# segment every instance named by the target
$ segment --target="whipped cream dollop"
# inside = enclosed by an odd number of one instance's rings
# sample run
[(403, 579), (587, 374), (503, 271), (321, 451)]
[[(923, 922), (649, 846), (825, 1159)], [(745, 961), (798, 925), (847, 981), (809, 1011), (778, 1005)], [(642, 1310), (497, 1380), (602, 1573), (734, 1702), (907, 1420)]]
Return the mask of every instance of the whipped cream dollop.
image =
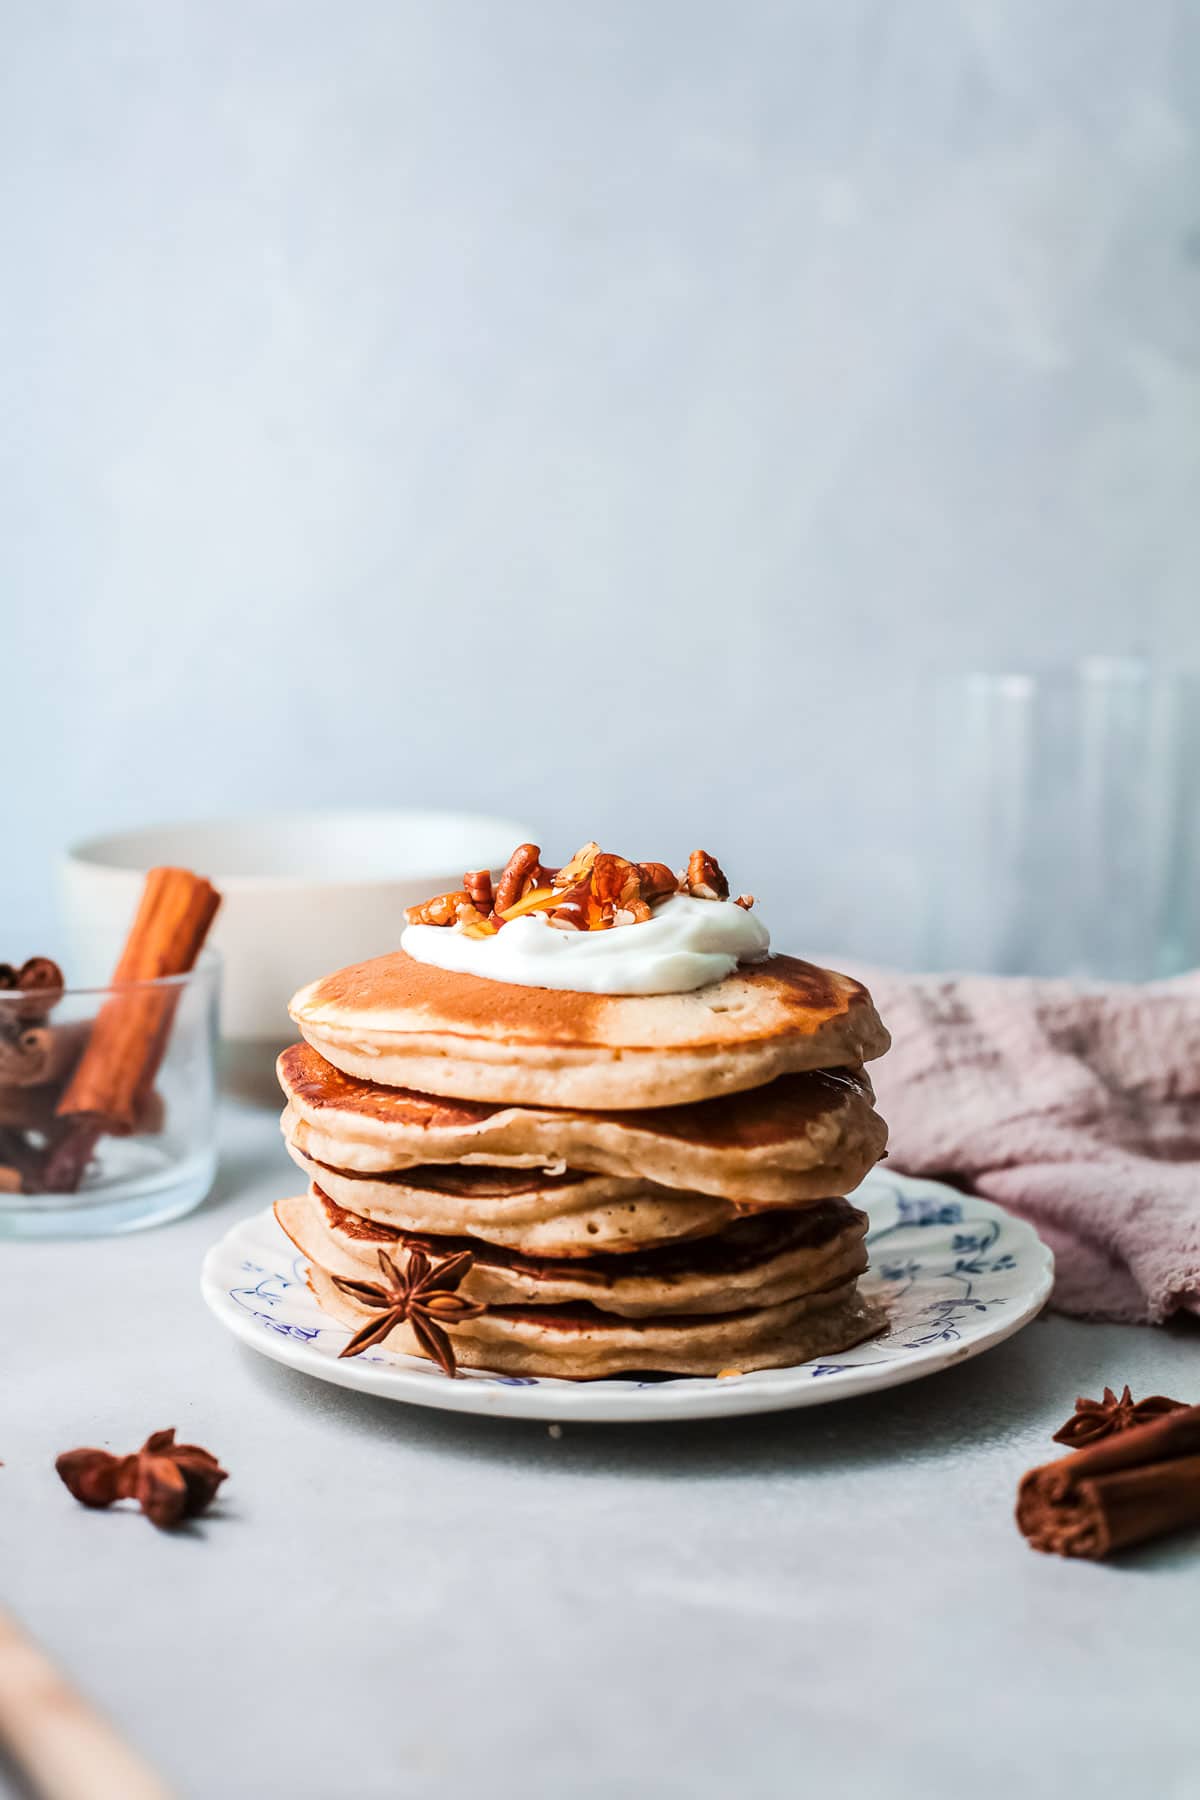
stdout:
[(471, 938), (455, 927), (409, 924), (401, 936), (401, 948), (415, 960), (451, 971), (523, 986), (612, 995), (650, 995), (693, 991), (726, 977), (741, 963), (763, 960), (770, 951), (769, 931), (756, 915), (735, 903), (677, 895), (660, 904), (648, 921), (591, 931), (564, 930), (531, 913), (510, 921), (495, 935)]

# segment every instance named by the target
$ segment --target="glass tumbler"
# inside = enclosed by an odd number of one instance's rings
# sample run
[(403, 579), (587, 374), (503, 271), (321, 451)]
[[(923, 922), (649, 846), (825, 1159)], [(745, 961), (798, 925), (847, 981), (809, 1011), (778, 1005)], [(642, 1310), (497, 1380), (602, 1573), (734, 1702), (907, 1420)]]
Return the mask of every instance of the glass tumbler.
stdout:
[[(0, 1239), (110, 1234), (137, 1229), (179, 1217), (204, 1200), (216, 1171), (216, 1053), (219, 956), (205, 950), (192, 973), (114, 987), (64, 989), (47, 997), (0, 990)], [(71, 1114), (71, 1083), (103, 1009), (110, 1023), (121, 1007), (139, 1008), (138, 1018), (152, 1017), (158, 1027), (130, 1121), (110, 1131), (96, 1118)]]
[(1075, 667), (1038, 673), (969, 674), (940, 683), (933, 696), (930, 766), (924, 784), (927, 942), (922, 960), (932, 969), (1141, 981), (1178, 972), (1200, 959), (1200, 711), (1196, 677), (1158, 669), (1139, 658), (1096, 658)]

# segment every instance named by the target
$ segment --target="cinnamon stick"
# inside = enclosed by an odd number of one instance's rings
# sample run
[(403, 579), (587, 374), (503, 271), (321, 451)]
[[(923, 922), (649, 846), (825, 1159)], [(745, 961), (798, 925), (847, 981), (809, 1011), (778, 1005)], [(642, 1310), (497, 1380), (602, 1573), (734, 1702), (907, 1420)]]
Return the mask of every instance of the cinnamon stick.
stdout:
[(42, 1087), (56, 1084), (61, 1091), (83, 1051), (88, 1035), (88, 1026), (82, 1021), (67, 1025), (52, 1026), (45, 1024), (27, 1025), (11, 1036), (0, 1032), (0, 1089)]
[(64, 984), (61, 968), (51, 959), (44, 956), (32, 956), (20, 968), (0, 962), (0, 991), (17, 995), (17, 1004), (9, 1010), (13, 1018), (23, 1022), (40, 1021), (46, 1017), (60, 999)]
[(1016, 1514), (1018, 1526), (1034, 1548), (1049, 1553), (1097, 1559), (1177, 1529), (1200, 1524), (1200, 1405), (1171, 1412), (1152, 1422), (1118, 1433), (1026, 1474), (1019, 1485)]
[(0, 1084), (0, 1129), (7, 1128), (27, 1131), (46, 1132), (60, 1123), (56, 1118), (56, 1108), (63, 1090), (62, 1083), (52, 1083), (30, 1087), (7, 1087)]
[(25, 1780), (21, 1788), (49, 1800), (170, 1800), (169, 1790), (144, 1761), (117, 1734), (8, 1617), (0, 1613), (0, 1762), (12, 1761)]
[(111, 981), (115, 991), (98, 1013), (87, 1045), (56, 1111), (60, 1119), (71, 1121), (73, 1128), (52, 1153), (47, 1166), (47, 1186), (53, 1191), (69, 1191), (78, 1185), (98, 1138), (105, 1133), (127, 1134), (136, 1128), (167, 1045), (180, 990), (137, 985), (188, 972), (194, 965), (221, 900), (209, 881), (186, 870), (164, 867), (148, 872), (138, 911)]
[(46, 1147), (35, 1142), (23, 1131), (0, 1125), (0, 1163), (7, 1172), (4, 1183), (4, 1191), (14, 1192), (37, 1193), (45, 1190), (45, 1170), (51, 1151), (50, 1147), (63, 1132), (63, 1127), (57, 1122), (52, 1122)]

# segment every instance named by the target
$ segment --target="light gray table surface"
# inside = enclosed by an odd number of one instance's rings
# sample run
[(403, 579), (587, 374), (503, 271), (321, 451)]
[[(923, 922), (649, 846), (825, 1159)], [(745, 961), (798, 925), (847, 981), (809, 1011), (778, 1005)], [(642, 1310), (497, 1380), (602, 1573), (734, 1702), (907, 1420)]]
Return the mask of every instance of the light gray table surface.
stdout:
[[(1077, 1395), (1129, 1380), (1135, 1390), (1200, 1398), (1200, 1334), (1042, 1320), (980, 1359), (906, 1388), (818, 1409), (721, 1424), (568, 1428), (442, 1415), (362, 1397), (293, 1374), (234, 1342), (208, 1313), (197, 1289), (201, 1254), (231, 1223), (291, 1188), (296, 1179), (267, 1108), (225, 1103), (222, 1170), (213, 1198), (188, 1220), (121, 1240), (0, 1246), (3, 1381), (0, 1404), (0, 1598), (185, 1795), (202, 1800), (367, 1800), (387, 1796), (789, 1796), (807, 1793), (976, 1797), (1061, 1794), (1192, 1797), (1200, 1794), (1197, 1618), (1200, 1613), (1200, 1542), (1179, 1539), (1104, 1567), (1034, 1555), (1015, 1531), (1011, 1511), (1019, 1473), (1056, 1452), (1048, 1438)], [(232, 1474), (213, 1513), (184, 1533), (164, 1535), (127, 1510), (92, 1514), (71, 1501), (52, 1469), (58, 1451), (85, 1442), (126, 1449), (165, 1424), (216, 1452)]]

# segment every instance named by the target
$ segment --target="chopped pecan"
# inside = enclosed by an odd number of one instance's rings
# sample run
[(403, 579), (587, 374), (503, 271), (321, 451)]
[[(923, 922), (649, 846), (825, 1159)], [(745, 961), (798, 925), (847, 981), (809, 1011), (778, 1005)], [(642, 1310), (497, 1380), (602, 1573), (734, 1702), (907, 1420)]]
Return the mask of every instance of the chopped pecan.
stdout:
[(755, 897), (750, 894), (741, 894), (735, 898), (734, 904), (746, 910), (752, 909), (755, 903)]
[(551, 920), (553, 924), (586, 931), (602, 921), (601, 910), (592, 892), (590, 882), (585, 879), (564, 892), (551, 915)]
[[(506, 923), (528, 914), (542, 914), (548, 923), (562, 929), (593, 930), (648, 921), (656, 905), (678, 892), (722, 902), (730, 897), (728, 883), (717, 861), (702, 849), (693, 852), (686, 870), (677, 876), (662, 862), (640, 863), (600, 850), (594, 840), (582, 846), (562, 869), (547, 868), (540, 860), (540, 847), (531, 843), (519, 845), (494, 885), (487, 870), (468, 870), (464, 876), (464, 888), (405, 910), (408, 923), (455, 926), (471, 937), (493, 935)], [(752, 895), (739, 895), (737, 904), (748, 909), (755, 903)]]
[(651, 905), (670, 896), (676, 892), (679, 884), (676, 876), (665, 864), (658, 862), (637, 864), (640, 877), (641, 898)]
[(562, 888), (571, 888), (588, 877), (600, 852), (599, 845), (594, 841), (590, 841), (579, 849), (569, 861), (553, 874), (553, 885)]
[(521, 899), (498, 916), (503, 924), (528, 913), (552, 910), (559, 903), (560, 897), (559, 891), (548, 885), (528, 888)]
[(686, 875), (687, 891), (693, 896), (713, 900), (727, 900), (729, 895), (728, 881), (716, 860), (701, 848), (691, 852)]
[(408, 924), (427, 924), (437, 926), (461, 926), (468, 935), (477, 936), (493, 935), (497, 928), (489, 916), (479, 910), (464, 889), (435, 897), (421, 905), (407, 908), (405, 915)]
[(633, 901), (641, 899), (641, 880), (639, 866), (624, 858), (610, 853), (600, 853), (595, 859), (590, 878), (591, 891), (594, 898), (610, 917), (614, 911), (631, 908)]
[(500, 924), (471, 904), (459, 904), (457, 909), (455, 924), (459, 926), (465, 935), (472, 937), (484, 937), (496, 934)]
[(449, 926), (458, 922), (460, 907), (472, 907), (471, 895), (465, 889), (436, 896), (420, 905), (406, 908), (405, 917), (408, 924), (426, 924), (438, 926)]
[(464, 875), (464, 888), (472, 903), (482, 914), (487, 915), (492, 911), (494, 902), (492, 879), (488, 869), (466, 871)]
[(494, 905), (497, 913), (504, 913), (520, 899), (529, 888), (539, 885), (537, 878), (540, 868), (540, 847), (529, 842), (521, 845), (514, 851), (500, 877), (495, 889)]

